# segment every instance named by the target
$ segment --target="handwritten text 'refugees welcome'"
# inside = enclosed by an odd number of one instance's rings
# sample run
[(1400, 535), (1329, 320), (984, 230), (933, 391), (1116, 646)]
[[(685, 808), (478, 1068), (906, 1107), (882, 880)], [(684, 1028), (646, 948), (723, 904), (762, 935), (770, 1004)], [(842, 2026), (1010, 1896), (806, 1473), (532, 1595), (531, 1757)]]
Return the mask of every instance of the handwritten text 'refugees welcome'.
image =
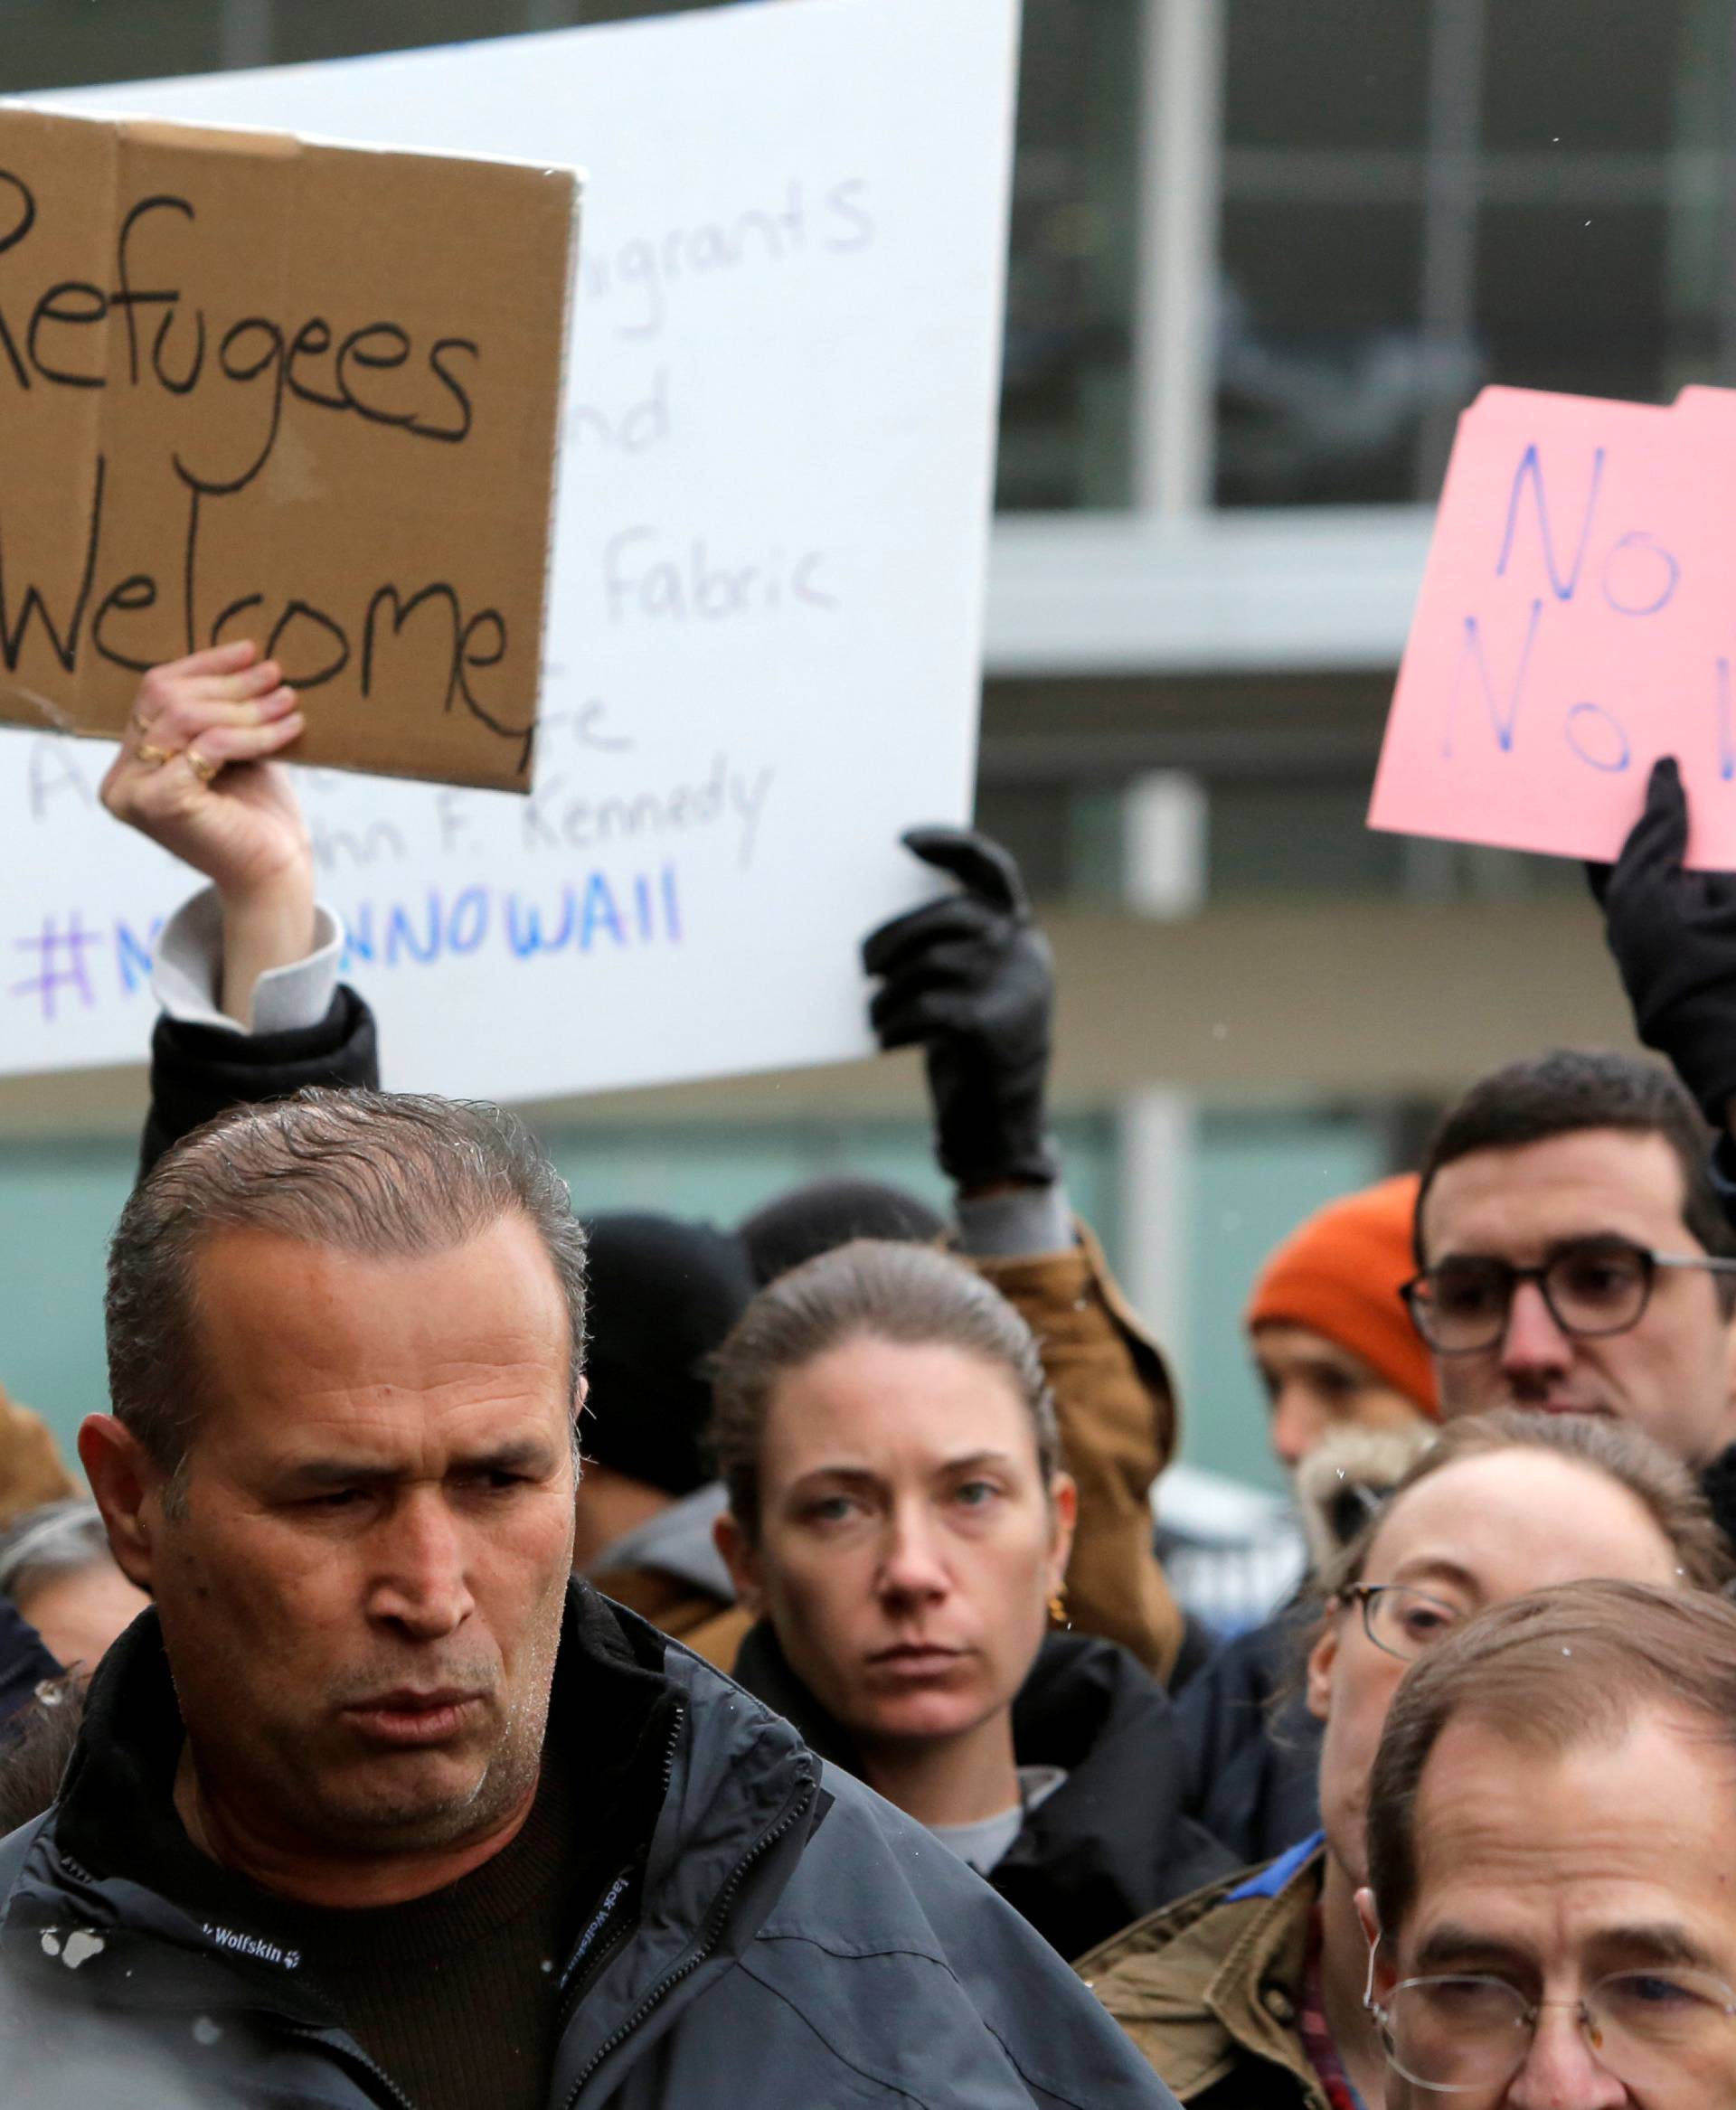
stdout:
[[(200, 211), (189, 198), (161, 192), (131, 202), (119, 220), (106, 279), (48, 277), (57, 237), (51, 210), (17, 170), (0, 166), (0, 463), (32, 405), (70, 391), (106, 391), (135, 425), (161, 418), (175, 544), (139, 570), (107, 547), (118, 500), (114, 460), (98, 450), (75, 562), (15, 555), (23, 523), (44, 495), (0, 476), (0, 664), (29, 681), (33, 652), (73, 676), (87, 655), (129, 673), (231, 637), (253, 636), (299, 691), (317, 690), (347, 674), (365, 699), (382, 683), (420, 678), (445, 711), (460, 706), (496, 734), (529, 748), (528, 725), (488, 691), (485, 670), (501, 668), (509, 646), (507, 615), (496, 606), (467, 608), (458, 587), (443, 577), (361, 581), (349, 606), (320, 605), (278, 578), (208, 606), (203, 584), (228, 502), (259, 484), (292, 425), (328, 456), (346, 444), (331, 429), (338, 419), (395, 430), (409, 447), (460, 447), (472, 433), (483, 349), (473, 335), (415, 335), (392, 319), (246, 313), (229, 316), (186, 289), (199, 269)], [(64, 493), (78, 465), (63, 463), (57, 482)]]

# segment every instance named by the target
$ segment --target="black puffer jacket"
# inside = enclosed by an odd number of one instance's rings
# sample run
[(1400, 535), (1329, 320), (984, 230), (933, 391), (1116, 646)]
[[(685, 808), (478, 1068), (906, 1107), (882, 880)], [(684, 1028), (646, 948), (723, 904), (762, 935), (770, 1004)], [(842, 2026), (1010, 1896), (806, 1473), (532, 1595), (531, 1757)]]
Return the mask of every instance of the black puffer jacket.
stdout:
[[(1168, 1698), (1127, 1652), (1109, 1643), (1056, 1633), (1046, 1639), (1013, 1708), (1015, 1757), (1020, 1766), (1060, 1766), (1069, 1778), (1031, 1813), (1011, 1848), (988, 1878), (992, 1884), (1062, 1955), (1075, 1958), (1146, 1913), (1218, 1878), (1237, 1865), (1228, 1851), (1184, 1813), (1183, 1756)], [(848, 1736), (794, 1673), (769, 1626), (763, 1622), (750, 1632), (735, 1668), (741, 1683), (795, 1723), (813, 1748), (854, 1772), (862, 1766)]]
[[(826, 1771), (792, 1729), (690, 1653), (575, 1583), (557, 1666), (552, 1718), (580, 1727), (601, 1709), (652, 1707), (668, 1725), (664, 1789), (630, 1908), (604, 1906), (564, 1967), (574, 1984), (550, 2077), (549, 2105), (632, 2110), (713, 2110), (720, 2103), (910, 2110), (912, 2105), (1027, 2110), (1032, 2104), (1107, 2110), (1174, 2105), (1127, 2039), (1030, 1929), (918, 1827), (846, 1776)], [(61, 1802), (0, 1846), (0, 2068), (6, 2103), (73, 2110), (99, 2099), (135, 2105), (271, 2105), (274, 2110), (405, 2110), (405, 2097), (357, 2046), (309, 1979), (315, 1963), (237, 1926), (215, 1926), (154, 1888), (138, 1862), (146, 1804), (167, 1795), (178, 1722), (154, 1613), (145, 1613), (103, 1661)]]
[(1319, 1824), (1317, 1780), (1322, 1728), (1308, 1711), (1299, 1689), (1299, 1665), (1319, 1613), (1312, 1604), (1292, 1601), (1264, 1624), (1224, 1644), (1177, 1697), (1175, 1718), (1186, 1757), (1188, 1809), (1244, 1865), (1269, 1860), (1314, 1832)]

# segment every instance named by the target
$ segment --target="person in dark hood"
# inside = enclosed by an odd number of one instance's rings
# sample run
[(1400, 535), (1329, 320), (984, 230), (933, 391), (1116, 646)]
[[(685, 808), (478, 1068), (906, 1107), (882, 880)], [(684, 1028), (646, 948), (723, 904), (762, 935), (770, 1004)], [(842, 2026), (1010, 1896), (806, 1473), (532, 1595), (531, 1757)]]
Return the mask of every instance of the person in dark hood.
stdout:
[(947, 1237), (948, 1220), (916, 1195), (893, 1185), (852, 1175), (814, 1179), (769, 1200), (741, 1222), (736, 1234), (745, 1248), (757, 1287), (761, 1287), (805, 1261), (859, 1238), (932, 1243)]
[(640, 1211), (596, 1216), (587, 1223), (593, 1313), (587, 1409), (581, 1424), (585, 1462), (575, 1500), (575, 1565), (602, 1591), (726, 1670), (732, 1663), (750, 1620), (733, 1603), (731, 1579), (713, 1542), (712, 1525), (725, 1501), (701, 1447), (712, 1401), (703, 1367), (744, 1308), (755, 1286), (741, 1239), (710, 1226)]
[(759, 1293), (714, 1361), (712, 1443), (731, 1501), (717, 1532), (742, 1604), (759, 1617), (736, 1664), (739, 1681), (795, 1722), (816, 1747), (876, 1787), (982, 1874), (1063, 1955), (1078, 1954), (1138, 1908), (1170, 1898), (1231, 1864), (1227, 1854), (1181, 1813), (1178, 1753), (1165, 1694), (1127, 1653), (1109, 1643), (1047, 1631), (1070, 1550), (1077, 1502), (1061, 1457), (1055, 1411), (1031, 1331), (998, 1292), (960, 1262), (927, 1247), (860, 1240), (808, 1261)]

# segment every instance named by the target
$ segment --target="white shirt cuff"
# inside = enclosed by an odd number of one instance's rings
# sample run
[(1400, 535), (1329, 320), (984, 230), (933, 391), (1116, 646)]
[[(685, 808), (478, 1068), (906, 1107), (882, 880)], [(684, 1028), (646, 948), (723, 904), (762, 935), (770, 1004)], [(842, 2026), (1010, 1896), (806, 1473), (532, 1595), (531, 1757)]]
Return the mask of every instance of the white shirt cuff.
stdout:
[[(152, 981), (154, 992), (163, 1011), (178, 1022), (216, 1028), (246, 1036), (250, 1031), (220, 1009), (222, 950), (222, 909), (215, 887), (207, 887), (186, 902), (166, 921), (156, 947)], [(315, 905), (315, 949), (302, 959), (262, 973), (254, 987), (252, 1034), (268, 1034), (316, 1026), (326, 1016), (337, 986), (344, 940), (344, 929), (335, 911), (323, 903)]]

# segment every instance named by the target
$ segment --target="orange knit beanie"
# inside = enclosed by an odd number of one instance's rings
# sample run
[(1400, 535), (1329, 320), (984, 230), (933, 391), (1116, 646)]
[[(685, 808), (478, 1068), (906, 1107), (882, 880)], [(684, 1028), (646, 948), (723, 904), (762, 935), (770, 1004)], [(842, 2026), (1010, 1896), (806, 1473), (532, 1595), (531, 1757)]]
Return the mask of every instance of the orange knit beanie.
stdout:
[(1430, 1415), (1439, 1413), (1433, 1366), (1397, 1291), (1415, 1273), (1411, 1224), (1420, 1180), (1408, 1173), (1328, 1204), (1305, 1221), (1269, 1258), (1257, 1281), (1244, 1318), (1250, 1328), (1267, 1321), (1307, 1326), (1355, 1354)]

